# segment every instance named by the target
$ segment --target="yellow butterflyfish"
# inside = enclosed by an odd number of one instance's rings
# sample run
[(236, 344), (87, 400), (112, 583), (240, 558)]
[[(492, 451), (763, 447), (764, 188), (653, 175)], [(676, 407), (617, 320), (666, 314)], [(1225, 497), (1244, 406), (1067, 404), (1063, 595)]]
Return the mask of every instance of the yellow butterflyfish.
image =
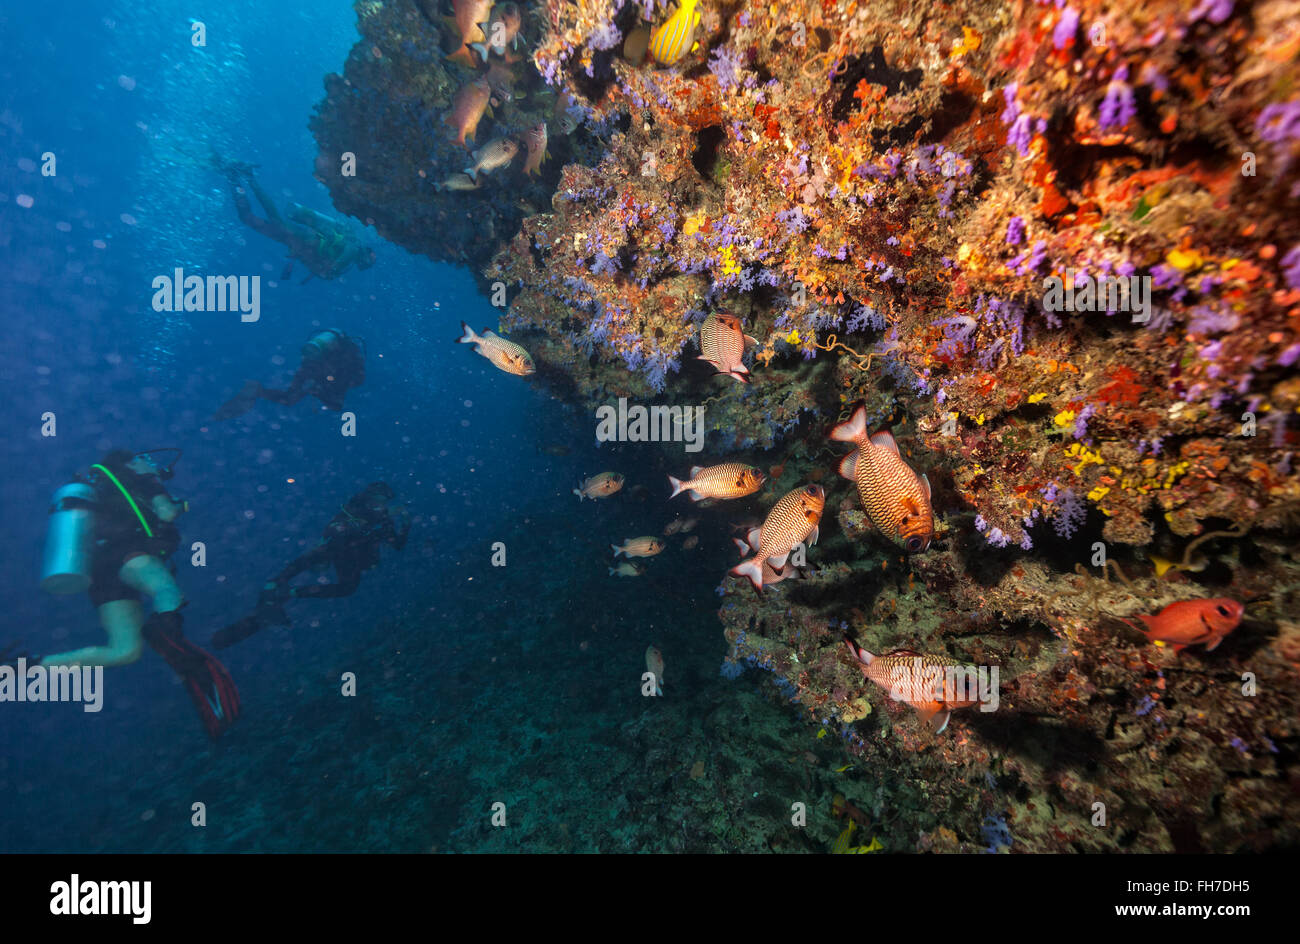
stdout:
[(694, 33), (701, 20), (701, 16), (696, 10), (698, 0), (682, 0), (678, 9), (652, 33), (649, 48), (650, 54), (659, 64), (671, 66), (694, 47)]

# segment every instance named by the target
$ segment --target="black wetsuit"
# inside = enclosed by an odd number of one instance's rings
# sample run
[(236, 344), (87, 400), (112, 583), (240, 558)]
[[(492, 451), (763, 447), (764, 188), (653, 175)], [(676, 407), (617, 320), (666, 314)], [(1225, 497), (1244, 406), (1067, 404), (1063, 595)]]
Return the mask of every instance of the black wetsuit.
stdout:
[(405, 546), (410, 525), (399, 527), (384, 509), (378, 512), (362, 507), (353, 507), (351, 501), (326, 527), (322, 544), (289, 563), (274, 580), (277, 584), (284, 585), (295, 576), (307, 570), (334, 566), (338, 581), (332, 584), (311, 583), (293, 590), (293, 598), (333, 598), (349, 596), (358, 588), (363, 573), (380, 563), (380, 547), (386, 542), (399, 551)]
[[(249, 637), (271, 623), (288, 624), (282, 604), (290, 599), (316, 598), (321, 599), (347, 597), (357, 590), (364, 572), (379, 565), (381, 545), (387, 544), (400, 551), (404, 548), (409, 534), (410, 522), (404, 511), (396, 521), (385, 506), (375, 508), (364, 492), (350, 499), (324, 530), (321, 544), (290, 562), (272, 580), (273, 587), (264, 591), (257, 611), (217, 632), (213, 638), (213, 645), (220, 650)], [(316, 583), (290, 588), (289, 581), (307, 570), (319, 570), (333, 566), (337, 577), (336, 583)]]
[(252, 408), (259, 397), (281, 405), (293, 405), (307, 396), (314, 396), (327, 408), (334, 411), (342, 411), (347, 391), (363, 384), (365, 380), (365, 357), (362, 345), (356, 340), (338, 332), (338, 340), (318, 356), (305, 357), (287, 388), (283, 390), (263, 387), (255, 381), (247, 381), (241, 391), (219, 408), (213, 416), (218, 420), (228, 420), (243, 414)]
[(363, 384), (365, 379), (365, 360), (360, 345), (352, 339), (345, 336), (340, 338), (336, 345), (321, 356), (306, 358), (295, 374), (288, 388), (281, 390), (260, 388), (258, 395), (267, 400), (284, 405), (292, 405), (309, 395), (316, 397), (330, 410), (339, 411), (343, 409), (346, 391)]
[[(117, 574), (129, 558), (144, 553), (164, 560), (179, 547), (179, 532), (174, 523), (162, 521), (153, 511), (152, 502), (159, 494), (170, 497), (159, 476), (138, 474), (117, 462), (108, 461), (99, 464), (107, 468), (133, 499), (144, 521), (135, 513), (127, 499), (102, 469), (93, 468), (81, 477), (95, 489), (97, 497), (95, 510), (94, 541), (90, 586), (87, 592), (92, 604), (97, 607), (109, 602), (123, 600), (141, 600), (138, 591), (124, 583)], [(152, 537), (144, 530), (146, 522)]]

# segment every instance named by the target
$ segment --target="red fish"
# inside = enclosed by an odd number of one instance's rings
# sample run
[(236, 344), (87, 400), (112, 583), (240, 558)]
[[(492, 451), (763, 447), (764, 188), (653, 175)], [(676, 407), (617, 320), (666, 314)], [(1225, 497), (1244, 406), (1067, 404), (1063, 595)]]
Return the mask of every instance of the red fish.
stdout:
[(527, 156), (524, 168), (525, 175), (531, 175), (539, 172), (540, 165), (549, 155), (547, 151), (548, 136), (545, 121), (524, 131), (524, 138), (527, 150)]
[(444, 117), (443, 121), (458, 132), (456, 142), (461, 145), (465, 145), (467, 136), (471, 141), (475, 138), (477, 127), (483, 115), (487, 111), (492, 92), (487, 80), (481, 76), (459, 89), (455, 97), (451, 109)]
[(470, 52), (470, 44), (486, 42), (487, 38), (480, 24), (487, 23), (493, 0), (453, 0), (454, 17), (444, 19), (456, 31), (461, 41), (461, 46), (444, 58), (470, 67), (474, 67), (474, 59)]
[(1230, 598), (1180, 600), (1167, 606), (1155, 616), (1138, 615), (1145, 625), (1145, 630), (1123, 617), (1122, 621), (1145, 635), (1152, 641), (1163, 641), (1171, 644), (1176, 652), (1190, 645), (1205, 644), (1207, 652), (1215, 649), (1223, 639), (1239, 625), (1244, 615), (1244, 604)]

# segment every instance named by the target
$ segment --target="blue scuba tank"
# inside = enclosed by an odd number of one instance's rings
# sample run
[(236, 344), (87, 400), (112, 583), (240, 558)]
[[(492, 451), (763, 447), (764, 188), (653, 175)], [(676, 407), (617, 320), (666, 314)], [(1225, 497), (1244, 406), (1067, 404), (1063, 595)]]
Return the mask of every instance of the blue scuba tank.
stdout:
[(42, 590), (54, 594), (65, 595), (85, 592), (90, 585), (93, 548), (94, 511), (97, 500), (95, 488), (87, 484), (75, 482), (61, 487), (52, 495), (40, 585)]
[(344, 336), (343, 332), (336, 329), (326, 329), (313, 336), (302, 348), (301, 354), (304, 359), (320, 357), (338, 347)]

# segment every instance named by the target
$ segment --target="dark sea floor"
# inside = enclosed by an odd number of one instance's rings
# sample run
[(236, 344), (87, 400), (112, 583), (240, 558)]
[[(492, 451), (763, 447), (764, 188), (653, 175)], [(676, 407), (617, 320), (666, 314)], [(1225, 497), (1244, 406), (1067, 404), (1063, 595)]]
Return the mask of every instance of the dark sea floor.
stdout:
[[(215, 747), (205, 741), (179, 688), (167, 731), (147, 731), (149, 743), (160, 745), (144, 772), (137, 757), (102, 775), (112, 787), (83, 836), (84, 852), (590, 852), (827, 851), (843, 827), (830, 813), (834, 792), (847, 790), (861, 802), (874, 791), (861, 767), (835, 773), (848, 759), (834, 735), (801, 718), (763, 671), (751, 670), (733, 681), (718, 675), (726, 647), (716, 615), (715, 579), (727, 557), (716, 534), (691, 553), (672, 547), (639, 579), (610, 578), (593, 547), (574, 548), (577, 525), (563, 526), (567, 508), (550, 523), (533, 519), (527, 534), (550, 533), (550, 544), (522, 550), (508, 567), (481, 566), (445, 570), (399, 623), (357, 627), (339, 641), (313, 649), (307, 627), (265, 631), (296, 635), (282, 670), (264, 665), (259, 686), (244, 685), (242, 722)], [(653, 644), (665, 653), (664, 698), (641, 695), (645, 647)], [(207, 804), (206, 829), (189, 824), (196, 800)], [(357, 676), (357, 696), (339, 695), (345, 671)], [(806, 826), (792, 826), (796, 802), (806, 804)], [(492, 825), (496, 803), (505, 803), (505, 827)]]

